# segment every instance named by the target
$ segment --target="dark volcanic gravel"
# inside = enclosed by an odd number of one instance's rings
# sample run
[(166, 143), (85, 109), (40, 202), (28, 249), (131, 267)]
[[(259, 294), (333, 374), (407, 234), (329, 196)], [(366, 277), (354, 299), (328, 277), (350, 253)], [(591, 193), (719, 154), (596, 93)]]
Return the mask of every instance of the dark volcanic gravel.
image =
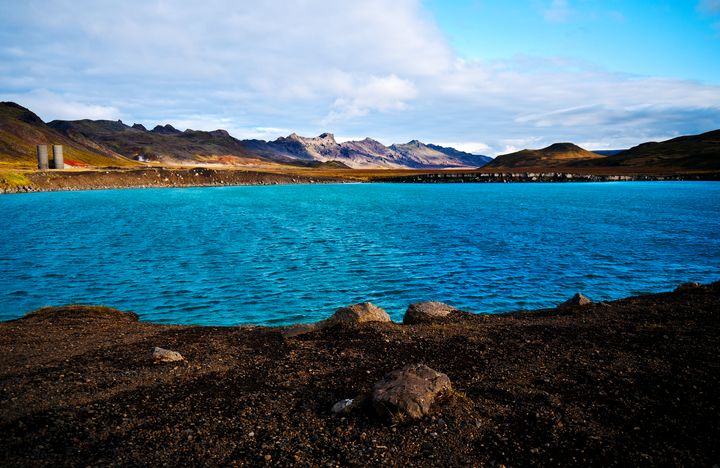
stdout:
[[(453, 313), (449, 323), (417, 325), (384, 324), (340, 325), (285, 339), (281, 329), (186, 327), (142, 323), (112, 309), (80, 308), (45, 310), (16, 321), (0, 323), (0, 464), (4, 466), (31, 465), (338, 465), (517, 466), (540, 465), (684, 465), (711, 466), (720, 462), (720, 410), (717, 403), (720, 385), (720, 282), (709, 286), (680, 292), (630, 298), (612, 303), (496, 316)], [(415, 423), (393, 425), (376, 418), (367, 405), (347, 415), (333, 415), (329, 409), (339, 400), (366, 394), (385, 373), (412, 363), (423, 363), (449, 376), (455, 391), (434, 404), (433, 415)], [(180, 352), (187, 360), (179, 363), (153, 364), (150, 351), (156, 346)]]

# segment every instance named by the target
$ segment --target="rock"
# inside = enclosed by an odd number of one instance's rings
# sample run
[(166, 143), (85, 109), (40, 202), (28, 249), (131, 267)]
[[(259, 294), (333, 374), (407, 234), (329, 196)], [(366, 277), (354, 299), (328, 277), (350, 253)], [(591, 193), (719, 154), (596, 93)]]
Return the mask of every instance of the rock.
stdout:
[(687, 282), (679, 285), (675, 288), (674, 292), (683, 292), (700, 288), (702, 284), (695, 282)]
[(369, 302), (356, 304), (338, 309), (327, 321), (329, 324), (338, 323), (352, 323), (375, 322), (391, 322), (389, 315), (382, 309)]
[(447, 375), (436, 371), (423, 364), (415, 364), (406, 366), (387, 374), (373, 386), (372, 401), (375, 410), (382, 416), (389, 417), (398, 421), (419, 419), (428, 414), (436, 397), (443, 392), (451, 389), (451, 382)]
[(155, 362), (173, 362), (185, 360), (180, 353), (173, 351), (157, 347), (155, 347), (152, 353), (152, 357)]
[(138, 315), (132, 312), (125, 312), (110, 307), (90, 305), (66, 305), (57, 307), (45, 307), (29, 313), (23, 317), (23, 320), (46, 320), (69, 319), (105, 319), (123, 321), (138, 321)]
[(366, 302), (337, 309), (335, 313), (329, 318), (312, 324), (298, 324), (286, 327), (281, 332), (283, 338), (290, 338), (311, 332), (316, 330), (320, 330), (340, 323), (388, 322), (392, 322), (389, 316), (383, 309), (376, 306), (371, 303)]
[(352, 410), (354, 399), (344, 399), (334, 404), (332, 408), (332, 412), (336, 414), (341, 413), (346, 413)]
[(580, 293), (576, 293), (572, 298), (561, 304), (557, 307), (564, 307), (581, 306), (593, 303), (589, 298)]
[(447, 317), (455, 308), (441, 302), (431, 301), (415, 303), (409, 306), (404, 316), (403, 321), (404, 324), (409, 324), (426, 323), (441, 320)]
[(317, 330), (321, 328), (320, 324), (297, 324), (289, 326), (281, 332), (283, 338), (290, 338), (311, 332)]

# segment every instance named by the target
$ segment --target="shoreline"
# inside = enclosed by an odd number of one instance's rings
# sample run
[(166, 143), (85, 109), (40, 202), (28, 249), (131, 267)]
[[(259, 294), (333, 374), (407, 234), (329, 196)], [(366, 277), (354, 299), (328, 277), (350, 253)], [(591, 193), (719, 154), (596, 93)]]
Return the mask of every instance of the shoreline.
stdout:
[[(428, 323), (334, 322), (290, 332), (290, 327), (224, 327), (167, 325), (136, 321), (137, 316), (103, 307), (46, 309), (0, 325), (0, 452), (8, 467), (32, 464), (309, 465), (507, 465), (713, 465), (720, 455), (715, 441), (720, 437), (719, 410), (715, 394), (720, 381), (720, 281), (707, 285), (688, 285), (671, 292), (624, 298), (616, 301), (503, 314), (474, 314), (458, 311)], [(366, 401), (376, 382), (393, 369), (420, 363), (448, 376), (453, 388), (432, 404), (430, 414), (414, 421), (388, 422), (364, 404), (336, 414), (330, 408), (343, 399)], [(165, 363), (152, 362), (153, 347), (179, 352), (184, 360)]]
[(92, 170), (54, 171), (22, 171), (0, 170), (0, 194), (65, 191), (104, 190), (131, 188), (169, 188), (312, 184), (337, 183), (556, 183), (581, 182), (666, 181), (720, 181), (720, 173), (710, 172), (700, 173), (634, 174), (607, 174), (541, 171), (530, 171), (490, 172), (479, 170), (329, 170), (286, 170), (280, 171), (268, 170), (196, 167), (188, 168), (146, 167), (137, 169), (100, 168)]

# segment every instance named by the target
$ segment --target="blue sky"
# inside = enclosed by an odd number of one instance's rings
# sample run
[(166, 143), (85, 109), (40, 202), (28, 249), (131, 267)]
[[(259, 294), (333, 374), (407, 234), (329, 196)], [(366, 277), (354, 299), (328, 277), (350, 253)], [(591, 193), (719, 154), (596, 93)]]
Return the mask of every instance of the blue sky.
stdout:
[(606, 0), (602, 1), (565, 1), (545, 2), (533, 0), (507, 2), (474, 0), (431, 0), (424, 2), (459, 55), (467, 59), (490, 60), (502, 60), (515, 55), (527, 55), (545, 57), (557, 56), (580, 59), (606, 70), (640, 75), (669, 77), (720, 83), (720, 16), (720, 2), (694, 2), (689, 0), (651, 1)]
[(339, 2), (327, 0), (203, 1), (126, 0), (118, 3), (83, 0), (0, 0), (0, 99), (15, 101), (34, 110), (44, 119), (119, 119), (146, 124), (171, 123), (181, 129), (228, 129), (235, 137), (272, 139), (295, 131), (306, 136), (331, 131), (341, 140), (374, 137), (387, 144), (417, 139), (492, 155), (527, 147), (541, 147), (556, 141), (572, 141), (592, 149), (628, 147), (643, 142), (720, 128), (720, 0), (653, 1), (603, 0), (519, 0), (514, 2), (481, 0), (372, 0)]

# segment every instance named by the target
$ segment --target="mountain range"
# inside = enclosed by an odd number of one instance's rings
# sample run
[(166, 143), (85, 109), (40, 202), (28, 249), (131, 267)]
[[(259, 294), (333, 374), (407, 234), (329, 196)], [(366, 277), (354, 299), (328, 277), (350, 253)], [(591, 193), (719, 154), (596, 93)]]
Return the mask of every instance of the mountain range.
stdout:
[(46, 124), (31, 111), (15, 103), (3, 102), (0, 106), (0, 161), (20, 163), (31, 167), (35, 160), (35, 144), (56, 143), (65, 145), (66, 161), (71, 165), (130, 165), (145, 162), (157, 162), (167, 164), (189, 164), (208, 163), (239, 165), (274, 163), (313, 167), (324, 166), (339, 168), (425, 168), (430, 169), (453, 168), (474, 168), (482, 166), (492, 159), (488, 156), (472, 154), (443, 146), (422, 143), (416, 140), (407, 143), (388, 146), (369, 138), (363, 140), (338, 143), (332, 133), (324, 133), (317, 137), (308, 138), (294, 134), (271, 141), (235, 139), (225, 130), (206, 131), (190, 130), (181, 131), (169, 125), (159, 125), (150, 130), (139, 124), (127, 125), (121, 121), (95, 120), (81, 120), (71, 121), (55, 120)]
[(189, 130), (181, 131), (168, 124), (148, 129), (140, 124), (127, 125), (121, 121), (97, 120), (54, 121), (47, 123), (31, 111), (15, 103), (1, 102), (0, 107), (0, 166), (35, 168), (35, 144), (62, 144), (65, 148), (65, 163), (71, 166), (138, 166), (150, 162), (162, 164), (216, 164), (232, 166), (245, 166), (274, 164), (341, 169), (383, 168), (388, 169), (411, 169), (486, 168), (496, 170), (555, 169), (611, 170), (615, 168), (626, 170), (720, 170), (720, 130), (695, 135), (678, 137), (667, 141), (645, 143), (629, 149), (591, 152), (571, 143), (557, 143), (541, 149), (527, 149), (492, 158), (415, 140), (406, 143), (387, 146), (371, 138), (338, 143), (332, 133), (324, 133), (316, 137), (303, 137), (294, 133), (272, 141), (236, 139), (224, 130), (205, 131)]

